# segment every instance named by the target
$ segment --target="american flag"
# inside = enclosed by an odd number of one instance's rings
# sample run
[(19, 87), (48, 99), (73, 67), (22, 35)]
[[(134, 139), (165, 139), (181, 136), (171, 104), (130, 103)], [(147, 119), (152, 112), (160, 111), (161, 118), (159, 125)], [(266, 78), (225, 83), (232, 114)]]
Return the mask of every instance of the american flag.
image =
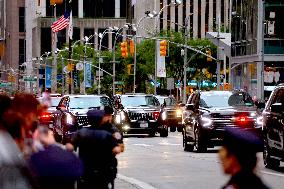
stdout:
[(69, 25), (70, 13), (71, 12), (65, 12), (64, 15), (61, 16), (58, 20), (53, 23), (51, 27), (53, 32), (57, 32), (64, 29)]

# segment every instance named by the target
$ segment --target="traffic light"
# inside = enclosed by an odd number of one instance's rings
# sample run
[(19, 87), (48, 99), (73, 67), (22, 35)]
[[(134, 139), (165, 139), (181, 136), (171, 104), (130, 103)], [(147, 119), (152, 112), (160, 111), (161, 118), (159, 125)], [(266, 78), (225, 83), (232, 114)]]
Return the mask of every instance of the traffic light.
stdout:
[(127, 67), (127, 71), (128, 75), (133, 75), (134, 64), (128, 64)]
[(166, 56), (167, 54), (167, 41), (166, 40), (162, 40), (161, 42), (160, 40), (160, 56)]
[(132, 40), (129, 41), (130, 49), (130, 53), (132, 57), (134, 54), (134, 41)]
[(50, 0), (50, 5), (52, 5), (52, 6), (56, 4), (63, 4), (63, 0)]
[(125, 58), (128, 56), (127, 44), (126, 40), (125, 42), (121, 42), (120, 44), (121, 50), (121, 55), (124, 59)]
[[(211, 50), (206, 50), (206, 54), (212, 56)], [(212, 62), (212, 58), (211, 57), (207, 57), (207, 62)]]

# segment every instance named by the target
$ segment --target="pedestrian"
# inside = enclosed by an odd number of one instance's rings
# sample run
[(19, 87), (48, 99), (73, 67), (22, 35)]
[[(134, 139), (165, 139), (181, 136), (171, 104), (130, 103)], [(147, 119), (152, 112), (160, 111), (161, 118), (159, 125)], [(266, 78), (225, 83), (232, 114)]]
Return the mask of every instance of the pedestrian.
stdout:
[[(105, 106), (104, 109), (104, 114), (102, 120), (98, 129), (106, 130), (107, 131), (112, 134), (113, 138), (114, 137), (118, 144), (121, 152), (124, 152), (125, 149), (123, 141), (123, 135), (121, 131), (113, 124), (113, 112), (114, 114), (113, 108), (109, 106)], [(112, 161), (112, 167), (113, 167), (111, 183), (112, 189), (114, 188), (114, 181), (116, 177), (117, 173), (117, 168), (118, 162), (116, 156), (113, 156)], [(90, 112), (89, 113), (90, 115)]]
[(116, 168), (113, 163), (113, 159), (115, 155), (121, 152), (121, 149), (118, 144), (116, 139), (112, 135), (111, 133), (107, 131), (100, 128), (105, 112), (104, 110), (95, 110), (87, 113), (87, 115), (91, 125), (91, 127), (87, 128), (83, 128), (78, 131), (75, 135), (72, 140), (75, 148), (79, 148), (79, 156), (83, 162), (84, 166), (84, 174), (80, 180), (78, 185), (78, 189), (90, 189), (88, 188), (97, 189), (108, 189), (112, 187), (112, 183), (114, 180), (114, 176), (116, 173)]
[(11, 100), (8, 96), (0, 95), (0, 149), (0, 189), (34, 189), (39, 187), (36, 182), (33, 178), (31, 173), (21, 151), (23, 149), (24, 143), (25, 134), (24, 129), (24, 119), (20, 113), (14, 112), (10, 110)]
[(249, 131), (241, 129), (226, 129), (224, 135), (223, 145), (219, 151), (219, 158), (221, 162), (224, 173), (230, 175), (231, 177), (227, 184), (222, 189), (248, 189), (252, 188), (257, 189), (266, 189), (268, 188), (256, 174), (255, 170), (257, 162), (257, 158), (256, 154), (262, 150), (262, 141), (253, 133)]

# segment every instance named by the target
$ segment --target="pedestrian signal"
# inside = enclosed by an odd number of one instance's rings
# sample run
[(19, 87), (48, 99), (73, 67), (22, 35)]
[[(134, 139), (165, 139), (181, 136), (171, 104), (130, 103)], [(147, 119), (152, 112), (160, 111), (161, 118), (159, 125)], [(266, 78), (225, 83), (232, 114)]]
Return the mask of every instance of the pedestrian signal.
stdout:
[[(207, 55), (212, 56), (211, 50), (207, 50), (206, 53)], [(207, 56), (207, 62), (211, 62), (212, 60), (212, 58)]]
[(134, 41), (132, 40), (130, 40), (129, 43), (130, 49), (130, 53), (132, 57), (134, 54)]
[(167, 54), (167, 41), (166, 40), (162, 40), (161, 42), (160, 40), (160, 56), (166, 56)]
[(121, 48), (121, 55), (124, 59), (125, 58), (128, 56), (127, 44), (126, 40), (125, 42), (121, 42), (120, 46)]

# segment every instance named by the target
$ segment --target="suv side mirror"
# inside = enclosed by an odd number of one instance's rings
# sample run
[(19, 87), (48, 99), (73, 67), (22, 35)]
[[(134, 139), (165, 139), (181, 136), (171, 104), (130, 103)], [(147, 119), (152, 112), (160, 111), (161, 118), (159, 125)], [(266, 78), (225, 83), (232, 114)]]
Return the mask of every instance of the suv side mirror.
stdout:
[(186, 110), (189, 110), (194, 111), (194, 104), (186, 104), (185, 107), (186, 105)]
[(284, 111), (284, 107), (282, 103), (274, 103), (276, 104), (272, 104), (271, 107), (271, 112), (274, 112), (279, 113)]

